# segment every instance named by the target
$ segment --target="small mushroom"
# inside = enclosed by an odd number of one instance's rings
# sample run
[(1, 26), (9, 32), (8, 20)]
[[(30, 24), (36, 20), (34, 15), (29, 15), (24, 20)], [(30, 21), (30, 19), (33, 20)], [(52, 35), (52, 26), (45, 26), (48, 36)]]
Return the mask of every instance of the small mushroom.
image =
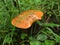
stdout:
[(31, 27), (31, 26), (35, 21), (40, 20), (41, 20), (42, 16), (43, 16), (43, 12), (38, 10), (30, 10), (26, 11), (17, 16), (18, 17), (13, 18), (11, 23), (13, 23), (11, 24), (19, 28), (26, 29), (30, 27)]

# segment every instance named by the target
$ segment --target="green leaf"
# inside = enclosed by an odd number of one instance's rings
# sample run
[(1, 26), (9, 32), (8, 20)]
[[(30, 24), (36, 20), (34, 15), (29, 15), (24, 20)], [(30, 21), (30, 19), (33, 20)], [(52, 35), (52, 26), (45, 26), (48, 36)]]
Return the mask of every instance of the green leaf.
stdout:
[(54, 41), (50, 40), (46, 40), (45, 43), (45, 45), (54, 45)]
[(30, 45), (40, 45), (42, 43), (40, 41), (36, 40), (37, 39), (31, 36), (29, 37), (30, 43)]
[(41, 26), (50, 26), (51, 27), (60, 26), (59, 24), (51, 23), (42, 23), (39, 21), (37, 21), (37, 25), (38, 24)]
[(37, 37), (37, 40), (44, 41), (47, 39), (47, 35), (43, 34), (39, 34)]
[(48, 26), (52, 27), (56, 26), (60, 26), (60, 25), (53, 23), (44, 23), (43, 26)]
[(32, 40), (31, 42), (30, 40), (30, 45), (40, 45), (41, 43), (40, 42), (36, 40)]

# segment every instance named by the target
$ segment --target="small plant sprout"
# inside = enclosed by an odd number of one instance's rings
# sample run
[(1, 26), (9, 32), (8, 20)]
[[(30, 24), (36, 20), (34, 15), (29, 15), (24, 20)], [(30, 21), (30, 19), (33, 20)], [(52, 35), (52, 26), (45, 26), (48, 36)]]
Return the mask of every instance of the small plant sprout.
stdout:
[(38, 10), (29, 10), (27, 11), (26, 11), (22, 13), (13, 19), (12, 18), (12, 23), (11, 21), (12, 25), (13, 25), (19, 28), (26, 29), (30, 27), (31, 27), (31, 26), (35, 21), (40, 20), (41, 20), (42, 16), (43, 16), (43, 12)]

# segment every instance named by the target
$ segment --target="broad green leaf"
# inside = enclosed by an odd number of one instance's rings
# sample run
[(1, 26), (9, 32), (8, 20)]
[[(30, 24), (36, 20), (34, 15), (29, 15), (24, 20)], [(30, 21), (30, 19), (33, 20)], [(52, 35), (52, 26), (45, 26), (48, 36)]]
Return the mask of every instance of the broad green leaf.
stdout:
[(37, 37), (37, 40), (44, 41), (47, 39), (47, 35), (43, 34), (39, 34)]
[(30, 43), (30, 45), (40, 45), (41, 43), (41, 42), (37, 40), (33, 37), (29, 37)]
[(54, 45), (54, 41), (50, 40), (46, 40), (45, 43), (45, 45)]
[(36, 40), (32, 40), (31, 42), (30, 40), (30, 45), (40, 45), (41, 43), (40, 42)]

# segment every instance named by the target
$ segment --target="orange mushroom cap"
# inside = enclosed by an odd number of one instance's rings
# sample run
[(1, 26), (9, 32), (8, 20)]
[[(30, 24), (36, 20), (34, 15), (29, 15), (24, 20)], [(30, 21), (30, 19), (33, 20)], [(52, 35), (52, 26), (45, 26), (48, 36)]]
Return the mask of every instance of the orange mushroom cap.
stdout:
[(40, 20), (41, 20), (42, 16), (43, 16), (43, 12), (38, 10), (29, 10), (27, 11), (26, 11), (22, 13), (13, 19), (12, 20), (12, 25), (13, 25), (19, 28), (26, 29), (30, 27), (31, 27), (31, 26), (35, 21)]

